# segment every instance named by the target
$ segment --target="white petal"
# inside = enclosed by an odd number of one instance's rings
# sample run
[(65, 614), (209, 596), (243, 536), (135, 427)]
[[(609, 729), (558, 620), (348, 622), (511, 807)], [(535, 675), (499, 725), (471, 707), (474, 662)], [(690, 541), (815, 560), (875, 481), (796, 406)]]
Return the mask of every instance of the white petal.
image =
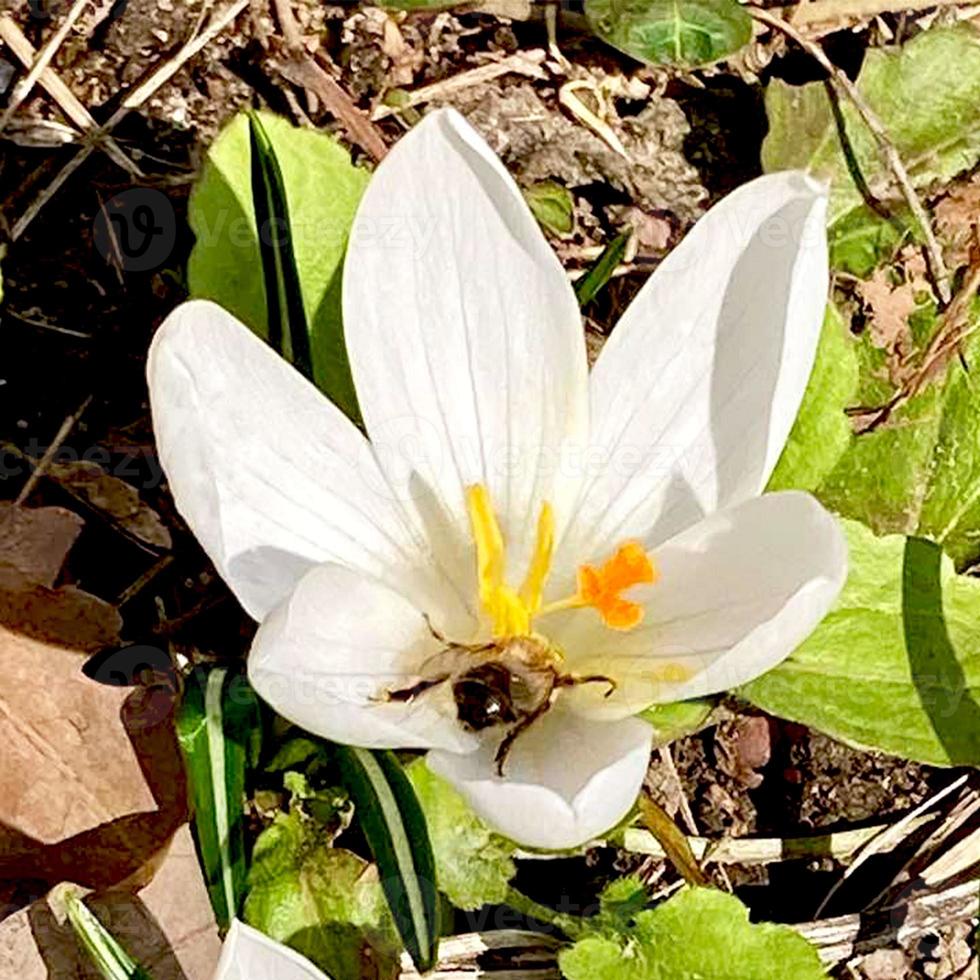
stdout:
[(468, 484), (484, 483), (490, 490), (515, 567), (521, 565), (542, 500), (552, 500), (560, 522), (578, 486), (558, 478), (564, 445), (584, 446), (587, 411), (587, 369), (580, 313), (571, 287), (512, 179), (478, 134), (453, 110), (440, 110), (430, 114), (397, 143), (373, 177), (354, 220), (344, 271), (345, 336), (363, 417), (382, 466), (429, 527), (442, 529), (456, 543), (470, 540), (463, 491)]
[(331, 980), (302, 955), (238, 920), (234, 920), (227, 934), (213, 980)]
[(194, 301), (180, 306), (157, 331), (149, 354), (148, 379), (154, 427), (160, 458), (178, 509), (230, 587), (253, 618), (261, 619), (312, 565), (332, 559), (378, 575), (395, 568), (423, 566), (427, 561), (383, 478), (367, 442), (347, 418), (277, 354), (236, 319), (212, 302)]
[(826, 187), (795, 171), (763, 177), (744, 185), (709, 211), (650, 277), (617, 326), (594, 367), (591, 381), (593, 465), (583, 490), (566, 561), (591, 560), (608, 544), (629, 537), (661, 541), (711, 512), (761, 492), (788, 436), (811, 370), (825, 308), (828, 279), (825, 227)]
[(810, 495), (796, 491), (764, 495), (707, 518), (653, 551), (661, 579), (629, 596), (645, 603), (645, 619), (633, 632), (616, 634), (602, 626), (588, 610), (566, 615), (556, 638), (565, 645), (572, 673), (605, 673), (619, 681), (619, 688), (606, 699), (601, 685), (581, 686), (568, 693), (572, 706), (594, 717), (621, 717), (657, 702), (680, 700), (733, 689), (775, 667), (809, 635), (833, 604), (847, 575), (847, 545), (840, 524)]
[(563, 849), (579, 846), (615, 826), (634, 804), (648, 766), (652, 737), (651, 727), (636, 719), (607, 722), (581, 718), (563, 708), (560, 697), (554, 708), (518, 737), (504, 764), (504, 778), (498, 777), (493, 756), (497, 746), (488, 741), (476, 752), (464, 756), (435, 750), (427, 755), (428, 766), (455, 785), (476, 813), (496, 831), (525, 846), (547, 849)]
[(431, 633), (422, 612), (412, 602), (380, 582), (340, 565), (324, 564), (307, 573), (289, 596), (267, 617), (257, 632), (248, 658), (250, 682), (261, 697), (287, 719), (312, 733), (347, 744), (376, 748), (442, 747), (454, 751), (468, 751), (477, 741), (457, 724), (450, 686), (443, 684), (409, 702), (385, 702), (385, 692), (409, 687), (419, 680), (419, 671), (441, 653), (442, 645)]

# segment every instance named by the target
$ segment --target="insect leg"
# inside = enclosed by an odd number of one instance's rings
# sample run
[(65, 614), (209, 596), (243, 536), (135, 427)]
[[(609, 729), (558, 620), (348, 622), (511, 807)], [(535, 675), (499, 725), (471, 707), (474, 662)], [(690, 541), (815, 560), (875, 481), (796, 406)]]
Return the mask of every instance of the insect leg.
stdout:
[(554, 683), (549, 690), (548, 696), (543, 699), (540, 705), (524, 717), (506, 733), (497, 749), (494, 760), (496, 764), (497, 774), (503, 777), (503, 766), (518, 736), (528, 729), (531, 725), (548, 711), (552, 704), (551, 694), (554, 690)]
[(410, 702), (426, 691), (445, 682), (451, 675), (445, 674), (437, 678), (421, 681), (409, 687), (387, 691), (380, 700), (386, 702)]
[(593, 675), (578, 676), (572, 675), (561, 675), (556, 678), (555, 685), (561, 687), (571, 687), (591, 683), (604, 683), (608, 685), (608, 690), (604, 696), (608, 698), (617, 690), (618, 686), (617, 682), (612, 678), (606, 675), (595, 674)]

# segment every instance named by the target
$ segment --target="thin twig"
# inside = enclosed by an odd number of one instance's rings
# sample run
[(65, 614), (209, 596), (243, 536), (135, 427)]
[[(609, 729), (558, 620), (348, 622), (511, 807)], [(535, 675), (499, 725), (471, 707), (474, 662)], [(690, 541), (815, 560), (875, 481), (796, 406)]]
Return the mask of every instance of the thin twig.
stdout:
[[(103, 128), (103, 132), (109, 132), (134, 109), (139, 107), (178, 72), (186, 62), (195, 56), (231, 23), (250, 5), (251, 0), (236, 0), (226, 8), (214, 16), (206, 28), (180, 48), (175, 54), (128, 94), (117, 111), (108, 119)], [(68, 179), (90, 156), (95, 147), (91, 144), (81, 148), (29, 206), (11, 230), (11, 240), (17, 240), (47, 203), (51, 200)]]
[(543, 49), (533, 49), (504, 57), (497, 61), (464, 71), (443, 80), (409, 91), (397, 106), (379, 105), (372, 113), (371, 118), (375, 121), (385, 118), (403, 109), (435, 100), (447, 98), (476, 85), (480, 85), (507, 74), (513, 73), (544, 80), (548, 77), (542, 65), (547, 56)]
[[(39, 74), (39, 83), (58, 105), (67, 117), (84, 133), (98, 141), (101, 135), (99, 125), (86, 108), (56, 73), (45, 66)], [(25, 67), (29, 67), (35, 62), (36, 52), (33, 46), (9, 15), (3, 15), (0, 19), (0, 38), (14, 55)], [(103, 136), (104, 150), (113, 161), (133, 176), (142, 176), (142, 171), (111, 137)], [(0, 126), (1, 130), (7, 121), (6, 115)]]
[(813, 25), (836, 24), (849, 21), (869, 19), (884, 13), (895, 12), (920, 11), (931, 9), (974, 5), (977, 0), (809, 0), (785, 9), (789, 12), (789, 21), (796, 27), (807, 27)]
[(66, 417), (50, 445), (39, 461), (33, 461), (34, 468), (14, 502), (16, 506), (21, 506), (33, 490), (60, 449), (63, 443), (91, 402), (93, 397), (89, 395), (75, 412)]
[(388, 149), (379, 131), (365, 112), (358, 108), (340, 85), (323, 68), (307, 55), (297, 54), (280, 67), (280, 73), (286, 80), (307, 90), (317, 96), (331, 114), (341, 122), (352, 142), (361, 147), (377, 162), (384, 158)]
[(292, 8), (291, 0), (274, 0), (274, 6), (277, 18), (286, 44), (289, 49), (295, 51), (302, 47), (302, 36)]
[(788, 36), (816, 60), (827, 72), (832, 81), (851, 101), (876, 140), (882, 157), (891, 171), (900, 190), (922, 231), (930, 271), (942, 304), (948, 303), (951, 297), (949, 275), (927, 213), (914, 188), (899, 154), (880, 119), (868, 105), (860, 91), (847, 75), (833, 64), (820, 46), (802, 34), (784, 19), (758, 7), (751, 7), (750, 11), (753, 17)]
[(87, 4), (88, 0), (76, 0), (63, 22), (38, 53), (26, 76), (18, 82), (14, 88), (7, 106), (0, 120), (0, 133), (4, 130), (13, 114), (29, 95), (35, 83), (50, 63)]

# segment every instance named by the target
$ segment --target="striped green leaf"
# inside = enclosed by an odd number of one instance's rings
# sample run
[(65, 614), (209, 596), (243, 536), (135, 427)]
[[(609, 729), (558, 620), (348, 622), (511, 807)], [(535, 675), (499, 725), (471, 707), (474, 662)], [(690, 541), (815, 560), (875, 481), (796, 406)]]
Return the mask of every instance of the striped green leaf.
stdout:
[(355, 813), (372, 852), (390, 910), (405, 946), (420, 972), (430, 969), (436, 960), (438, 936), (438, 905), (434, 858), (424, 814), (410, 782), (393, 753), (337, 745), (336, 751), (344, 783), (354, 801)]
[(262, 265), (267, 308), (268, 342), (309, 379), (314, 380), (309, 330), (293, 247), (292, 228), (283, 177), (273, 145), (258, 115), (252, 112), (249, 117), (252, 192), (255, 210), (256, 228)]
[(152, 980), (151, 976), (135, 961), (108, 931), (86, 905), (76, 891), (68, 891), (64, 898), (67, 917), (81, 946), (104, 980)]
[(243, 826), (243, 810), (246, 764), (254, 754), (255, 741), (260, 731), (257, 699), (244, 678), (223, 668), (195, 671), (187, 681), (181, 706), (177, 716), (177, 733), (185, 763), (193, 812), (193, 824), (198, 853), (216, 918), (222, 929), (227, 929), (236, 916), (245, 891), (246, 871)]

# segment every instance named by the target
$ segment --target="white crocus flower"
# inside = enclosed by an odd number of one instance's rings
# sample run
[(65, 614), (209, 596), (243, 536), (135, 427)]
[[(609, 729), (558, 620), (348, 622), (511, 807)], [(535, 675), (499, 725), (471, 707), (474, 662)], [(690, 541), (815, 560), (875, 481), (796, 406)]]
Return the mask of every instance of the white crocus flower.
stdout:
[(230, 315), (209, 302), (188, 302), (161, 326), (150, 354), (149, 381), (159, 453), (179, 510), (259, 628), (248, 663), (255, 690), (285, 717), (320, 736), (359, 746), (428, 748), (428, 760), (494, 829), (530, 847), (575, 847), (617, 823), (633, 805), (648, 762), (652, 730), (634, 714), (649, 705), (714, 693), (752, 679), (782, 661), (825, 615), (845, 578), (846, 550), (837, 522), (807, 493), (761, 495), (793, 422), (812, 366), (826, 299), (825, 189), (800, 172), (779, 173), (750, 182), (713, 208), (651, 276), (621, 320), (589, 377), (580, 312), (564, 272), (500, 161), (457, 113), (438, 110), (403, 137), (373, 175), (352, 229), (343, 285), (346, 344), (368, 439), (309, 383)]
[(232, 923), (223, 944), (222, 952), (213, 980), (331, 980), (327, 976), (302, 955), (236, 919)]

